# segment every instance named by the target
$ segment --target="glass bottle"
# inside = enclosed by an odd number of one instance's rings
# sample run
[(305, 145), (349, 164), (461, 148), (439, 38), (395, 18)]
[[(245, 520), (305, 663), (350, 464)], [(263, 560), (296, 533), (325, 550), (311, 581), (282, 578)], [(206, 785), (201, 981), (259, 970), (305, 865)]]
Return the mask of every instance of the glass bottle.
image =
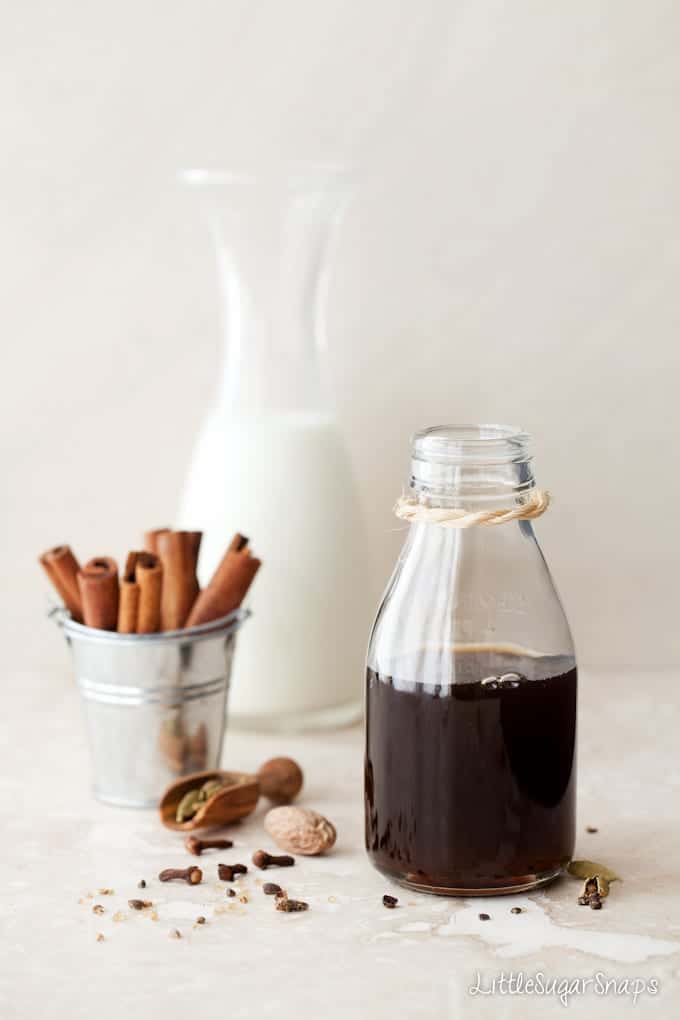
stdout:
[[(492, 526), (452, 527), (421, 521), (413, 522), (374, 623), (368, 651), (366, 697), (365, 819), (366, 850), (377, 868), (407, 887), (444, 895), (506, 893), (533, 888), (554, 878), (573, 853), (575, 816), (576, 662), (568, 623), (530, 520), (522, 519)], [(516, 507), (535, 487), (528, 435), (511, 427), (477, 425), (432, 427), (413, 436), (409, 494), (424, 505), (473, 511)]]
[(347, 176), (341, 169), (307, 164), (262, 166), (247, 173), (188, 171), (182, 177), (195, 196), (215, 244), (221, 298), (225, 352), (215, 398), (209, 402), (186, 479), (179, 514), (179, 526), (204, 530), (199, 581), (207, 583), (232, 533), (246, 534), (263, 565), (247, 599), (254, 619), (239, 637), (229, 698), (229, 720), (242, 727), (260, 729), (306, 729), (343, 724), (360, 716), (362, 661), (364, 654), (368, 557), (361, 514), (348, 454), (323, 382), (324, 316), (330, 254), (337, 227), (349, 200)]

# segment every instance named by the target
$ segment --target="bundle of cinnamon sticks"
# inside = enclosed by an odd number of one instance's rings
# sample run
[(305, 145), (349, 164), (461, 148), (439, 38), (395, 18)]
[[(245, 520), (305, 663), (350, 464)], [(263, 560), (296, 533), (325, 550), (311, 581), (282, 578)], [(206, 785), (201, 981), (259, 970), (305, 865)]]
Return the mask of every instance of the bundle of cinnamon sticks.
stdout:
[(208, 585), (201, 591), (196, 576), (202, 533), (159, 528), (145, 533), (143, 550), (129, 552), (123, 574), (119, 579), (117, 563), (109, 557), (96, 557), (81, 566), (68, 545), (52, 548), (39, 557), (39, 561), (73, 619), (93, 628), (129, 634), (142, 634), (189, 628), (226, 616), (240, 606), (261, 564), (251, 553), (248, 539), (239, 534), (235, 535)]

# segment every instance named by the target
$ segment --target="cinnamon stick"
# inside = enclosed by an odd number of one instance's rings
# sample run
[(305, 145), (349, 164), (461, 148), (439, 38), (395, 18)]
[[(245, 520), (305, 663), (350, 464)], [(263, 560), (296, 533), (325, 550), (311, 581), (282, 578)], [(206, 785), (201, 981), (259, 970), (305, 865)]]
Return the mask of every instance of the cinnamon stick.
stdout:
[(144, 535), (144, 550), (158, 556), (158, 537), (159, 535), (168, 533), (171, 529), (163, 527), (147, 531)]
[(147, 552), (141, 552), (137, 554), (135, 575), (140, 591), (140, 596), (137, 620), (137, 634), (154, 633), (160, 629), (161, 619), (161, 606), (163, 575), (163, 569), (162, 564), (158, 556)]
[(90, 560), (78, 573), (77, 577), (80, 595), (82, 602), (84, 623), (88, 626), (99, 629), (116, 631), (119, 597), (118, 569), (114, 560), (108, 557), (99, 557)]
[(119, 633), (137, 633), (137, 622), (140, 600), (140, 587), (135, 575), (135, 571), (138, 554), (132, 551), (128, 556), (124, 573), (120, 583), (120, 592), (117, 623), (117, 629)]
[(156, 539), (163, 570), (163, 581), (161, 599), (161, 627), (162, 631), (179, 629), (183, 627), (199, 591), (199, 586), (196, 574), (196, 567), (201, 538), (201, 532), (168, 531), (158, 533)]
[(232, 541), (209, 584), (198, 596), (185, 623), (185, 627), (192, 627), (227, 615), (240, 606), (261, 564), (260, 560), (252, 556), (248, 547), (248, 539), (237, 533)]
[(120, 633), (151, 633), (159, 631), (162, 582), (162, 566), (158, 556), (144, 551), (134, 551), (128, 554), (125, 571), (120, 586), (120, 597), (117, 628)]
[(80, 566), (72, 551), (68, 545), (61, 545), (48, 550), (39, 557), (39, 561), (70, 614), (72, 618), (78, 622), (82, 622), (83, 616), (82, 603), (77, 578)]

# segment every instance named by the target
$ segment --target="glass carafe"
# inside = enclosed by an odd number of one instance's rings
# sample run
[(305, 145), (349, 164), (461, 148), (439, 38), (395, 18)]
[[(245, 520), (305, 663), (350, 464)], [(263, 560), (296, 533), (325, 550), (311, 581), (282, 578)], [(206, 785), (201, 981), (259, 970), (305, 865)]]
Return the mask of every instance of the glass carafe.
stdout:
[[(573, 853), (575, 800), (576, 664), (569, 626), (530, 519), (513, 519), (502, 524), (460, 527), (414, 520), (374, 623), (368, 652), (366, 706), (365, 811), (367, 851), (376, 867), (406, 886), (442, 895), (506, 893), (530, 889), (554, 878)], [(536, 489), (527, 434), (502, 426), (442, 426), (421, 431), (413, 439), (409, 489), (416, 506), (475, 512), (520, 507)]]
[(272, 165), (246, 173), (192, 171), (183, 174), (215, 241), (226, 353), (217, 389), (196, 442), (179, 512), (179, 525), (204, 531), (199, 579), (205, 585), (233, 532), (246, 534), (263, 564), (247, 601), (253, 612), (252, 629), (240, 636), (229, 698), (229, 718), (242, 727), (299, 729), (339, 724), (357, 717), (361, 710), (361, 674), (365, 642), (367, 553), (363, 525), (348, 455), (323, 383), (322, 358), (326, 288), (331, 244), (348, 198), (347, 178), (333, 167)]

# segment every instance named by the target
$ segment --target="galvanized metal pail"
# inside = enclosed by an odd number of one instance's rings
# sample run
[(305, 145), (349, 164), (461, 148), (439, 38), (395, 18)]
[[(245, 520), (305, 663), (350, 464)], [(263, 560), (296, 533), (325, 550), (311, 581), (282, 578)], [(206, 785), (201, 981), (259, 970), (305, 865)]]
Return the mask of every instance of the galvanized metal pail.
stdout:
[(240, 609), (221, 619), (186, 630), (140, 635), (127, 635), (90, 628), (73, 621), (67, 611), (59, 607), (49, 613), (61, 627), (72, 652), (77, 683), (81, 693), (93, 767), (95, 797), (102, 801), (121, 806), (147, 807), (156, 806), (165, 787), (179, 776), (192, 772), (217, 768), (220, 759), (226, 720), (226, 703), (237, 632), (251, 612)]

